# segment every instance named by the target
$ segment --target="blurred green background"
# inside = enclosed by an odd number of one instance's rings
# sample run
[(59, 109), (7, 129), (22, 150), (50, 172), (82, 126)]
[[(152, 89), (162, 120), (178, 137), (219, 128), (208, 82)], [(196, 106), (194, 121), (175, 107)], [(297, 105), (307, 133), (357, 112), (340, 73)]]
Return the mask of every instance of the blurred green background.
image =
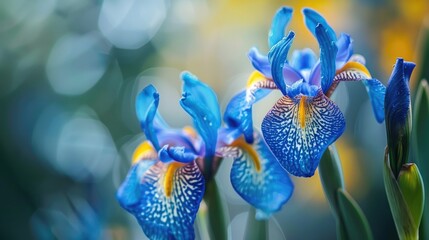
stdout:
[[(396, 57), (401, 57), (417, 63), (413, 83), (424, 69), (419, 63), (420, 38), (425, 19), (429, 14), (429, 2), (422, 0), (379, 0), (319, 1), (191, 0), (89, 0), (2, 0), (0, 4), (0, 189), (0, 239), (142, 239), (144, 235), (133, 217), (120, 208), (115, 199), (115, 192), (129, 168), (133, 150), (143, 138), (134, 110), (134, 98), (146, 84), (153, 83), (161, 94), (160, 112), (173, 127), (190, 126), (191, 120), (178, 105), (181, 94), (180, 71), (189, 70), (213, 87), (217, 93), (223, 111), (231, 96), (243, 87), (252, 69), (246, 54), (253, 45), (267, 53), (267, 35), (274, 12), (282, 5), (294, 6), (295, 12), (289, 28), (297, 33), (292, 49), (310, 47), (318, 54), (317, 42), (305, 28), (301, 12), (302, 7), (312, 7), (324, 16), (337, 33), (346, 32), (354, 38), (354, 52), (366, 56), (367, 66), (373, 76), (386, 84)], [(359, 203), (368, 218), (376, 239), (397, 239), (384, 190), (382, 175), (382, 165), (385, 142), (384, 124), (376, 124), (364, 86), (358, 83), (341, 84), (333, 97), (345, 114), (347, 123), (346, 131), (337, 144), (344, 171), (347, 189)], [(324, 197), (318, 174), (310, 179), (293, 178), (296, 188), (293, 198), (270, 221), (271, 239), (334, 239), (336, 235), (334, 218)], [(231, 222), (230, 230), (232, 239), (242, 238), (249, 207), (233, 190), (229, 181), (230, 161), (225, 159), (217, 176), (229, 207)], [(255, 124), (259, 127), (263, 117), (279, 96), (275, 93), (254, 107)]]

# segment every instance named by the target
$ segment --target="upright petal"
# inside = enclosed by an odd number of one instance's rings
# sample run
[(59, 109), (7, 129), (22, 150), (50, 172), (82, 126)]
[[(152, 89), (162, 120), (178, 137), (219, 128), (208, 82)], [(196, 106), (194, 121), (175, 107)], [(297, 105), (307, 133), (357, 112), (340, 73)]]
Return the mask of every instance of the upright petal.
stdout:
[(255, 142), (251, 145), (247, 143), (241, 138), (238, 139), (231, 144), (231, 147), (239, 148), (238, 155), (234, 160), (230, 175), (232, 185), (239, 195), (258, 210), (257, 218), (267, 218), (273, 213), (279, 211), (282, 206), (286, 203), (291, 196), (294, 188), (293, 184), (287, 173), (280, 165), (277, 160), (266, 145), (260, 134), (255, 131)]
[(249, 50), (248, 57), (250, 61), (254, 68), (268, 78), (272, 78), (271, 71), (271, 66), (267, 56), (260, 53), (259, 52), (257, 48), (253, 47)]
[(134, 214), (147, 237), (151, 239), (194, 239), (195, 237), (193, 226), (194, 220), (204, 193), (205, 187), (204, 179), (200, 171), (195, 162), (184, 165), (183, 163), (173, 162), (168, 163), (158, 162), (148, 169), (141, 177), (141, 182), (139, 183), (140, 195), (139, 203), (130, 212)]
[(334, 39), (330, 36), (328, 30), (321, 24), (316, 25), (316, 37), (319, 43), (320, 49), (320, 55), (321, 77), (321, 86), (324, 93), (328, 91), (333, 81), (335, 75), (336, 69), (336, 61), (337, 47)]
[(336, 41), (336, 36), (335, 32), (329, 25), (325, 19), (317, 12), (312, 9), (308, 8), (303, 8), (303, 12), (305, 19), (305, 23), (308, 29), (312, 32), (313, 36), (317, 37), (317, 35), (316, 28), (318, 24), (321, 24), (326, 31), (328, 35), (328, 37), (333, 40), (331, 41)]
[(214, 156), (216, 145), (218, 128), (220, 127), (221, 121), (220, 110), (215, 92), (207, 85), (199, 81), (197, 77), (185, 71), (181, 76), (184, 82), (183, 88), (182, 99), (180, 100), (180, 104), (184, 109), (193, 119), (195, 127), (201, 136), (205, 144), (205, 156), (210, 157)]
[(249, 77), (246, 90), (240, 92), (233, 97), (228, 104), (225, 111), (224, 116), (224, 122), (231, 128), (239, 128), (244, 135), (247, 142), (252, 144), (253, 140), (253, 131), (252, 108), (253, 104), (257, 102), (269, 94), (271, 90), (276, 88), (275, 83), (270, 79), (268, 79), (260, 73), (255, 70)]
[(349, 60), (353, 53), (353, 47), (352, 40), (348, 34), (342, 33), (341, 33), (339, 38), (336, 43), (338, 50), (338, 52), (336, 58), (336, 69), (340, 68)]
[(159, 149), (159, 143), (157, 138), (155, 129), (153, 125), (153, 121), (156, 115), (159, 102), (159, 95), (156, 89), (153, 85), (149, 85), (141, 91), (137, 97), (136, 102), (136, 110), (137, 116), (140, 122), (141, 127), (145, 133), (146, 137), (153, 145), (157, 149)]
[(299, 71), (306, 69), (312, 69), (316, 62), (317, 61), (315, 53), (309, 48), (305, 48), (305, 49), (293, 51), (292, 57), (290, 63), (291, 67), (298, 70)]
[(331, 87), (328, 91), (326, 95), (330, 96), (335, 89), (336, 85), (341, 81), (361, 81), (364, 85), (366, 89), (370, 99), (373, 110), (376, 120), (380, 123), (384, 121), (384, 100), (386, 89), (384, 85), (380, 81), (376, 79), (372, 79), (370, 73), (366, 67), (362, 64), (358, 62), (353, 62), (349, 61), (342, 68), (337, 71), (334, 81)]
[(314, 97), (298, 96), (293, 99), (286, 96), (281, 98), (268, 113), (265, 117), (262, 123), (262, 131), (266, 142), (283, 167), (290, 173), (296, 176), (311, 177), (319, 164), (321, 156), (328, 146), (334, 142), (343, 132), (345, 128), (345, 119), (339, 108), (319, 90), (319, 93)]
[(270, 31), (268, 35), (268, 40), (269, 46), (270, 48), (276, 44), (278, 42), (284, 37), (285, 29), (287, 26), (292, 16), (293, 10), (292, 8), (286, 7), (281, 7), (276, 13), (273, 18), (271, 27)]
[(268, 56), (271, 63), (271, 69), (273, 80), (278, 88), (280, 89), (283, 95), (287, 95), (287, 87), (284, 79), (283, 70), (284, 65), (286, 61), (288, 52), (290, 48), (292, 41), (295, 35), (294, 32), (289, 32), (288, 36), (279, 41), (277, 44), (272, 47), (270, 51)]

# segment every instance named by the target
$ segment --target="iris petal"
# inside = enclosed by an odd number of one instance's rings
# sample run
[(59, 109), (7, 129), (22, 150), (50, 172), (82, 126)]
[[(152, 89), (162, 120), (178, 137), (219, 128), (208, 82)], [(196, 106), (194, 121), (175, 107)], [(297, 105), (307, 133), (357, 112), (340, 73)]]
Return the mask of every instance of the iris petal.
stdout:
[(147, 171), (150, 167), (156, 163), (157, 156), (157, 152), (149, 141), (145, 141), (138, 145), (133, 154), (132, 159), (132, 166), (128, 173), (126, 178), (119, 188), (117, 192), (117, 198), (121, 206), (125, 209), (131, 212), (138, 203), (141, 195), (139, 184), (142, 174)]
[(288, 36), (279, 41), (277, 44), (272, 47), (268, 55), (269, 59), (271, 63), (271, 69), (273, 80), (278, 88), (280, 89), (283, 95), (287, 95), (287, 87), (284, 79), (283, 70), (284, 65), (286, 61), (287, 55), (293, 39), (295, 35), (294, 32), (289, 32)]
[(169, 162), (173, 160), (183, 163), (188, 163), (198, 158), (198, 155), (196, 154), (191, 150), (182, 146), (178, 147), (166, 145), (159, 150), (158, 156), (159, 154), (159, 159), (164, 162)]
[(155, 129), (153, 125), (153, 121), (156, 115), (159, 102), (159, 95), (156, 89), (153, 85), (149, 85), (141, 91), (137, 97), (136, 102), (136, 110), (137, 116), (140, 122), (141, 127), (145, 133), (146, 137), (153, 145), (157, 149), (159, 149), (159, 144), (158, 139), (156, 135)]
[(204, 193), (205, 187), (204, 178), (195, 162), (184, 165), (181, 163), (173, 162), (166, 164), (162, 162), (158, 162), (148, 169), (142, 176), (138, 187), (140, 192), (138, 204), (133, 205), (129, 211), (134, 214), (147, 237), (151, 239), (194, 239), (195, 235), (193, 227), (194, 220)]
[(230, 145), (239, 149), (239, 154), (234, 160), (230, 175), (232, 185), (236, 191), (241, 197), (260, 211), (264, 213), (257, 215), (268, 217), (273, 213), (279, 211), (281, 207), (285, 204), (292, 194), (294, 186), (286, 171), (282, 168), (261, 137), (259, 133), (255, 133), (255, 141), (253, 145), (248, 144), (241, 138)]
[(253, 131), (252, 108), (253, 104), (257, 102), (269, 94), (271, 92), (270, 88), (271, 89), (277, 88), (272, 80), (265, 77), (259, 72), (255, 71), (249, 77), (246, 90), (240, 92), (233, 97), (228, 104), (225, 111), (224, 116), (224, 122), (231, 128), (238, 128), (244, 135), (247, 142), (252, 143), (253, 141)]
[(312, 69), (316, 62), (316, 56), (314, 52), (310, 49), (309, 48), (305, 48), (305, 49), (293, 51), (292, 57), (290, 63), (291, 67), (299, 71), (306, 69)]
[(278, 42), (284, 37), (285, 28), (286, 28), (292, 16), (293, 10), (292, 8), (286, 7), (281, 7), (276, 13), (273, 18), (271, 28), (268, 36), (268, 40), (269, 46), (270, 48), (276, 44)]
[(271, 71), (271, 66), (267, 56), (260, 53), (259, 52), (257, 48), (253, 47), (249, 50), (248, 57), (250, 61), (254, 68), (268, 78), (272, 78)]
[(215, 92), (207, 85), (199, 81), (197, 77), (185, 71), (182, 75), (183, 82), (184, 81), (182, 97), (180, 103), (183, 108), (193, 119), (195, 127), (201, 136), (205, 144), (205, 156), (209, 158), (214, 156), (216, 145), (218, 127), (219, 129), (221, 123), (220, 110)]
[(339, 38), (336, 43), (338, 50), (338, 52), (336, 56), (336, 69), (340, 68), (349, 60), (353, 53), (353, 50), (352, 41), (349, 35), (347, 34), (341, 33)]
[(135, 164), (139, 162), (140, 161), (150, 159), (156, 159), (157, 157), (157, 153), (150, 141), (145, 141), (138, 145), (134, 152), (132, 158), (132, 164)]
[(283, 79), (287, 87), (298, 81), (305, 78), (299, 72), (288, 64), (289, 63), (284, 63), (283, 66)]
[(377, 122), (382, 123), (384, 120), (384, 100), (386, 91), (386, 87), (379, 81), (376, 79), (371, 79), (367, 80), (362, 81), (365, 86), (369, 96), (371, 103), (374, 115), (375, 115)]
[(329, 37), (332, 41), (336, 41), (336, 35), (334, 31), (329, 25), (325, 19), (317, 12), (312, 9), (308, 8), (303, 8), (303, 13), (305, 17), (305, 23), (308, 29), (312, 32), (313, 36), (317, 37), (317, 36), (316, 28), (318, 24), (324, 25), (323, 26), (326, 30)]
[(358, 62), (347, 62), (337, 73), (334, 79), (334, 84), (332, 84), (331, 89), (328, 91), (327, 96), (330, 96), (331, 92), (333, 92), (333, 87), (337, 85), (341, 81), (361, 81), (364, 85), (368, 93), (371, 103), (376, 120), (380, 123), (384, 121), (384, 100), (386, 88), (380, 81), (376, 79), (372, 79), (370, 74), (366, 67), (362, 64)]
[(156, 160), (144, 160), (146, 161), (141, 161), (133, 165), (129, 171), (126, 178), (119, 188), (116, 196), (118, 201), (122, 207), (131, 213), (135, 213), (136, 208), (140, 203), (140, 199), (142, 194), (141, 190), (139, 186), (142, 174), (147, 171), (150, 167), (156, 163)]
[(335, 75), (336, 67), (335, 59), (336, 59), (337, 50), (338, 50), (334, 39), (329, 36), (329, 32), (327, 30), (323, 25), (319, 24), (316, 28), (316, 36), (320, 46), (320, 54), (321, 76), (321, 86), (324, 93), (328, 91), (333, 81)]
[(313, 175), (320, 161), (321, 156), (328, 146), (334, 142), (343, 132), (345, 128), (345, 119), (339, 108), (319, 90), (319, 93), (313, 98), (302, 96), (297, 96), (294, 100), (286, 96), (281, 98), (274, 106), (265, 117), (262, 123), (262, 131), (266, 142), (283, 167), (290, 173), (296, 176), (300, 176), (309, 177)]

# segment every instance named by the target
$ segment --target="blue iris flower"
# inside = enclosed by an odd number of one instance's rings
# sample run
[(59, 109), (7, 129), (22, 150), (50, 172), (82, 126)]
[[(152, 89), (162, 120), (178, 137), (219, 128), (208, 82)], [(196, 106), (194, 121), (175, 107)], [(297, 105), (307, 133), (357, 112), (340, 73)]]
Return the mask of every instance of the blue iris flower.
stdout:
[(136, 106), (137, 116), (147, 139), (136, 148), (132, 158), (132, 166), (125, 180), (118, 189), (117, 198), (121, 206), (136, 217), (145, 234), (152, 239), (195, 239), (193, 224), (205, 191), (205, 182), (211, 180), (219, 165), (219, 160), (225, 157), (233, 158), (233, 165), (231, 171), (231, 183), (239, 195), (257, 209), (257, 218), (266, 218), (281, 208), (292, 195), (293, 185), (288, 175), (276, 160), (260, 134), (254, 133), (254, 144), (245, 142), (240, 129), (228, 127), (220, 127), (221, 123), (220, 112), (216, 95), (211, 88), (197, 79), (194, 75), (184, 72), (182, 78), (184, 83), (182, 97), (180, 104), (188, 114), (192, 117), (196, 131), (189, 126), (182, 129), (173, 129), (168, 126), (157, 111), (159, 100), (159, 94), (152, 85), (145, 87), (137, 97)]
[[(379, 123), (384, 120), (384, 104), (385, 86), (376, 79), (372, 79), (370, 74), (364, 65), (365, 61), (361, 55), (353, 55), (352, 41), (348, 35), (343, 33), (337, 40), (336, 34), (321, 15), (310, 9), (304, 9), (305, 22), (307, 27), (317, 39), (320, 49), (320, 56), (318, 60), (311, 49), (298, 50), (293, 52), (291, 60), (286, 59), (295, 34), (291, 32), (285, 37), (284, 32), (294, 11), (286, 6), (277, 11), (274, 17), (268, 39), (270, 50), (268, 56), (259, 53), (256, 48), (252, 48), (249, 53), (250, 61), (257, 71), (251, 74), (246, 89), (235, 96), (236, 102), (228, 105), (224, 120), (227, 124), (241, 128), (247, 140), (251, 144), (253, 130), (251, 118), (253, 104), (267, 95), (274, 89), (279, 89), (284, 96), (277, 102), (265, 117), (262, 124), (262, 133), (267, 144), (282, 166), (290, 173), (296, 176), (309, 177), (313, 175), (326, 148), (336, 140), (345, 131), (345, 119), (337, 105), (329, 99), (338, 84), (342, 81), (359, 81), (363, 82), (368, 92), (376, 119)], [(236, 109), (237, 104), (241, 107)]]
[(205, 174), (202, 165), (215, 158), (217, 133), (221, 123), (220, 112), (216, 96), (212, 89), (189, 73), (183, 73), (182, 78), (184, 82), (183, 95), (180, 104), (193, 119), (197, 133), (192, 127), (186, 127), (182, 129), (172, 129), (166, 124), (157, 111), (159, 100), (159, 95), (154, 87), (150, 85), (143, 89), (136, 99), (136, 110), (139, 121), (147, 139), (136, 148), (132, 160), (133, 164), (125, 180), (118, 190), (117, 197), (121, 206), (134, 215), (145, 233), (151, 239), (195, 239), (193, 224), (205, 191)]

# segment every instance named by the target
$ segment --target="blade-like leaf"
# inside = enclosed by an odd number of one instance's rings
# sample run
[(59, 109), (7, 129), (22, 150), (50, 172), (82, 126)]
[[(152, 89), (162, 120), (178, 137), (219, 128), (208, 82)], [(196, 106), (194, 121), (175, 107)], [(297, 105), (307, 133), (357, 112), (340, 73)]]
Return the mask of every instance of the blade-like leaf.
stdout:
[[(417, 162), (420, 167), (422, 177), (424, 182), (426, 183), (425, 188), (425, 193), (429, 192), (429, 148), (426, 146), (429, 146), (429, 126), (427, 123), (429, 122), (429, 86), (427, 81), (424, 78), (420, 83), (418, 87), (413, 109), (413, 134), (412, 132), (413, 140), (413, 155), (417, 158)], [(420, 229), (420, 239), (429, 239), (429, 207), (425, 206), (423, 216)]]
[(326, 196), (332, 209), (337, 217), (339, 216), (339, 208), (336, 195), (338, 189), (344, 189), (344, 183), (341, 165), (335, 146), (331, 145), (324, 153), (320, 162), (319, 167), (319, 172), (323, 188)]
[[(422, 80), (418, 88), (415, 100), (413, 111), (413, 116), (414, 124), (413, 122), (414, 130), (413, 135), (414, 145), (414, 152), (419, 164), (422, 168), (420, 169), (429, 169), (429, 161), (427, 161), (429, 154), (429, 148), (426, 146), (429, 146), (429, 125), (427, 124), (429, 120), (429, 86), (427, 80)], [(422, 171), (422, 175), (428, 174), (427, 171)]]
[(371, 231), (367, 220), (357, 203), (346, 191), (342, 189), (338, 189), (337, 194), (339, 208), (347, 231), (348, 239), (354, 239), (358, 240), (362, 239), (366, 239), (370, 240), (373, 239)]
[(418, 229), (413, 221), (409, 210), (405, 200), (401, 192), (400, 188), (392, 171), (390, 167), (389, 158), (388, 153), (386, 148), (383, 172), (384, 182), (386, 192), (389, 204), (393, 217), (398, 234), (400, 239), (418, 239)]

